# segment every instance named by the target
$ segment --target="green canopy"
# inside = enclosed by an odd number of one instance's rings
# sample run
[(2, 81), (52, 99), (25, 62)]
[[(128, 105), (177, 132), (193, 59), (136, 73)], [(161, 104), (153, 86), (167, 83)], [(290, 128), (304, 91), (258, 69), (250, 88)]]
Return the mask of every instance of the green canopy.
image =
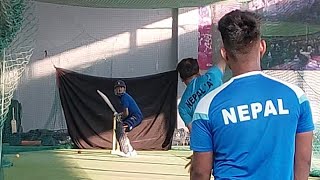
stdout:
[(222, 1), (220, 0), (36, 0), (36, 1), (49, 3), (66, 5), (77, 6), (87, 7), (104, 8), (119, 8), (140, 9), (149, 9), (170, 8), (195, 7), (203, 6), (211, 4), (215, 2)]

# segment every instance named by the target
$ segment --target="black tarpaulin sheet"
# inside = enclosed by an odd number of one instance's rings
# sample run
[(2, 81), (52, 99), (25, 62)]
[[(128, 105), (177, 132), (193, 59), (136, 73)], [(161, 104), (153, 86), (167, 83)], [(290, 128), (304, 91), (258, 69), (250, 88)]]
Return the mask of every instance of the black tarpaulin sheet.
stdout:
[[(78, 148), (88, 149), (89, 148), (95, 148), (112, 149), (112, 140), (113, 114), (107, 105), (95, 90), (99, 90), (108, 96), (115, 108), (119, 111), (120, 102), (113, 92), (113, 88), (114, 82), (119, 79), (89, 76), (64, 69), (56, 68), (57, 82), (61, 101), (69, 133), (73, 141)], [(127, 92), (135, 99), (143, 114), (144, 118), (141, 124), (130, 132), (128, 135), (134, 148), (138, 150), (166, 150), (170, 149), (174, 130), (176, 126), (177, 114), (177, 71), (171, 71), (164, 73), (142, 77), (130, 78), (121, 78), (127, 83)]]

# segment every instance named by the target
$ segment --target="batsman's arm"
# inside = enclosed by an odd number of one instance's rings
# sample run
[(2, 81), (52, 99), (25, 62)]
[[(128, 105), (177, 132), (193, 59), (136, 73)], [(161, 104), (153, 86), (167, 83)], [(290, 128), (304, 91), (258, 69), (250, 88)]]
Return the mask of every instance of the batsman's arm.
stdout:
[(129, 111), (128, 108), (124, 108), (123, 112), (122, 113), (122, 119), (124, 119), (129, 115)]

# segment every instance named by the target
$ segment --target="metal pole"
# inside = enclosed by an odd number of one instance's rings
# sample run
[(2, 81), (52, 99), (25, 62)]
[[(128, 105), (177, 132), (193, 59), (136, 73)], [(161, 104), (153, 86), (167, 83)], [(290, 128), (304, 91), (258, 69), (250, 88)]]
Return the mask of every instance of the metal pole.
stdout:
[(1, 89), (2, 94), (1, 107), (1, 112), (0, 129), (0, 172), (1, 170), (0, 178), (2, 179), (1, 175), (2, 177), (3, 175), (2, 170), (3, 166), (2, 159), (2, 136), (4, 120), (4, 87), (5, 89), (4, 82), (4, 77), (5, 61), (5, 48), (3, 51), (2, 72), (1, 73), (1, 86), (2, 84)]
[[(178, 8), (174, 8), (173, 10), (172, 8), (172, 40), (171, 38), (172, 44), (172, 57), (172, 61), (173, 69), (175, 69), (177, 64), (179, 61), (179, 47), (178, 49), (179, 43), (178, 44), (179, 31), (178, 33), (179, 27), (178, 21), (179, 15), (179, 10)], [(178, 124), (178, 118), (176, 118), (176, 127), (174, 128), (177, 128)]]
[(178, 64), (179, 60), (178, 57), (179, 53), (178, 44), (178, 39), (179, 35), (178, 30), (179, 27), (178, 22), (179, 12), (178, 8), (174, 8), (173, 10), (172, 8), (172, 49), (172, 58), (174, 61), (172, 62), (176, 63), (174, 65), (174, 70), (177, 62)]
[(305, 36), (306, 43), (307, 45), (308, 36), (307, 38), (308, 34), (308, 32), (307, 23), (305, 26)]
[(2, 86), (1, 91), (2, 89), (1, 93), (2, 91), (1, 107), (2, 121), (4, 118), (4, 104), (5, 88), (5, 76), (4, 78), (5, 72), (5, 50), (4, 48), (3, 60), (2, 67), (1, 82)]

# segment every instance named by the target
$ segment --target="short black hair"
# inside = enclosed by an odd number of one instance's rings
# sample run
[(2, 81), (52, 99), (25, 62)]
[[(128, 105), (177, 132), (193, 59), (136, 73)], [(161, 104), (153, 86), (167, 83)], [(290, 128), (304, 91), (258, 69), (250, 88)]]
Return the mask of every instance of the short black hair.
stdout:
[(237, 53), (245, 54), (249, 52), (251, 48), (255, 41), (259, 40), (261, 36), (260, 28), (261, 24), (261, 19), (259, 15), (253, 12), (247, 11), (235, 10), (228, 13), (219, 20), (218, 25), (218, 30), (220, 31), (223, 43), (226, 50), (228, 54), (235, 58)]
[(179, 73), (182, 80), (185, 80), (190, 77), (194, 75), (199, 73), (199, 66), (197, 60), (198, 59), (190, 58), (184, 58), (186, 59), (182, 59), (178, 64), (176, 69)]

